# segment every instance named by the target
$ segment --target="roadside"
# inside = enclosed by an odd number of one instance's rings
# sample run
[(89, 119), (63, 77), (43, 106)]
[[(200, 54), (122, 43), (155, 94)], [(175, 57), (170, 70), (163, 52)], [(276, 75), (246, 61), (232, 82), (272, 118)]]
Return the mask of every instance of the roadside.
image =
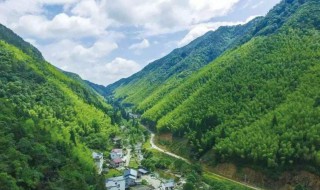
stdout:
[(130, 163), (131, 155), (131, 149), (125, 149), (127, 150), (126, 161), (125, 166), (128, 167)]
[[(154, 141), (155, 134), (150, 130), (146, 127), (144, 126), (151, 135), (150, 140), (150, 142), (151, 148), (161, 152), (165, 154), (173, 157), (184, 161), (188, 163), (188, 164), (192, 164), (188, 159), (184, 158), (173, 153), (163, 149), (157, 146)], [(204, 173), (208, 175), (213, 176), (216, 178), (218, 178), (229, 181), (230, 182), (235, 183), (239, 185), (244, 186), (251, 189), (256, 190), (263, 190), (263, 189), (247, 184), (237, 181), (234, 180), (220, 175), (215, 173), (210, 172), (210, 171), (205, 168), (204, 169)]]

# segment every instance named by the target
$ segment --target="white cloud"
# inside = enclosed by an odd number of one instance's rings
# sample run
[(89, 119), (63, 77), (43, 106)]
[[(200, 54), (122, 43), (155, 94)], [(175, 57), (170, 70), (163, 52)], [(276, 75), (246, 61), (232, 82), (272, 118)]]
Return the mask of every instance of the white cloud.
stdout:
[(257, 3), (251, 6), (252, 9), (255, 9), (262, 5), (263, 5), (264, 1), (262, 1), (264, 0), (260, 1)]
[(107, 0), (109, 6), (106, 7), (110, 18), (116, 21), (121, 25), (131, 25), (143, 27), (146, 31), (144, 31), (146, 35), (154, 35), (173, 32), (186, 29), (192, 25), (211, 19), (211, 18), (224, 15), (232, 9), (232, 7), (240, 0), (226, 0), (222, 1), (218, 0), (190, 0), (187, 2), (184, 0), (155, 0), (151, 1), (139, 0), (133, 0), (129, 1), (125, 0)]
[(251, 16), (246, 19), (245, 21), (239, 22), (210, 22), (206, 23), (198, 24), (192, 27), (192, 28), (183, 39), (178, 42), (178, 46), (181, 47), (186, 45), (197, 38), (203, 35), (209, 31), (214, 31), (218, 29), (219, 27), (224, 26), (230, 26), (248, 23), (249, 22), (255, 18), (259, 16), (260, 15), (254, 15), (256, 16)]
[[(150, 1), (142, 0), (36, 0), (29, 1), (25, 0), (0, 0), (0, 22), (12, 29), (31, 43), (36, 45), (50, 62), (60, 68), (80, 74), (84, 78), (100, 84), (107, 84), (120, 78), (125, 77), (140, 69), (138, 62), (144, 62), (148, 59), (152, 59), (152, 55), (160, 56), (164, 52), (168, 52), (177, 47), (177, 38), (180, 34), (175, 32), (189, 30), (188, 34), (179, 42), (180, 46), (186, 44), (210, 30), (214, 30), (221, 25), (228, 25), (233, 23), (213, 23), (209, 21), (213, 18), (225, 15), (232, 10), (240, 0), (157, 0)], [(143, 40), (135, 44), (129, 44), (126, 38), (139, 39)], [(135, 62), (118, 57), (133, 57), (139, 61)], [(123, 50), (128, 46), (131, 51), (117, 51), (113, 51), (119, 48)], [(148, 51), (148, 55), (142, 56), (142, 49)], [(148, 48), (156, 45), (158, 48)], [(107, 60), (114, 60), (106, 64)], [(145, 60), (140, 57), (146, 57)]]
[(90, 80), (97, 83), (107, 85), (105, 84), (110, 84), (122, 78), (126, 78), (142, 69), (141, 68), (139, 64), (132, 60), (128, 60), (123, 58), (118, 57), (108, 63), (99, 65), (95, 65), (93, 68), (85, 70), (84, 72), (80, 73), (80, 75), (82, 74), (84, 75)]
[[(87, 47), (75, 41), (67, 40), (62, 40), (57, 43), (42, 46), (38, 44), (33, 44), (41, 49), (45, 57), (49, 62), (53, 63), (61, 69), (79, 74), (83, 79), (89, 80), (98, 84), (106, 85), (116, 81), (122, 78), (127, 77), (133, 74), (141, 69), (140, 65), (134, 61), (118, 57), (111, 61), (106, 63), (105, 58), (108, 54), (118, 48), (117, 44), (103, 40), (99, 40), (91, 46)], [(30, 42), (34, 43), (34, 40), (30, 39)], [(63, 50), (61, 49), (63, 46)]]
[(203, 35), (209, 31), (213, 31), (217, 30), (220, 26), (230, 26), (239, 24), (243, 24), (243, 22), (208, 22), (210, 23), (206, 23), (195, 25), (188, 33), (179, 43), (178, 41), (178, 46), (181, 47), (188, 44), (189, 43), (199, 37)]
[[(92, 46), (87, 47), (78, 42), (69, 40), (62, 40), (58, 42), (42, 46), (38, 44), (33, 44), (42, 50), (44, 56), (49, 62), (53, 63), (61, 69), (80, 74), (84, 78), (90, 80), (95, 76), (95, 71), (93, 70), (96, 66), (104, 61), (106, 56), (113, 51), (118, 48), (117, 44), (113, 42), (108, 42), (110, 41), (102, 39), (95, 42)], [(97, 82), (100, 84), (104, 84), (108, 81), (102, 81), (106, 77), (100, 75), (96, 77), (101, 77), (101, 80), (94, 80), (92, 81)], [(87, 70), (91, 70), (91, 73), (87, 71)]]
[(105, 32), (103, 27), (101, 28), (91, 21), (90, 19), (76, 16), (69, 16), (65, 13), (61, 13), (57, 15), (51, 20), (49, 20), (43, 16), (33, 15), (27, 15), (20, 17), (18, 23), (13, 25), (12, 28), (25, 36), (31, 37), (35, 37), (43, 39), (47, 39), (51, 38), (55, 39), (72, 38), (80, 38), (90, 36), (99, 36)]
[(141, 42), (134, 44), (129, 47), (129, 49), (134, 50), (138, 50), (148, 48), (150, 46), (150, 42), (146, 39), (143, 39)]

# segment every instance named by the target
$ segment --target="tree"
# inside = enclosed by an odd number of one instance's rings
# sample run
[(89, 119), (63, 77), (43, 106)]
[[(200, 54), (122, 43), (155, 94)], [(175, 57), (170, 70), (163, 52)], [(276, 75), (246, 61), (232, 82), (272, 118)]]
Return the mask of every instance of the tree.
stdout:
[(77, 145), (76, 138), (74, 130), (70, 130), (70, 140), (74, 143), (72, 144)]
[(188, 181), (185, 185), (184, 183), (183, 190), (195, 190), (195, 188), (193, 184), (189, 182)]
[(1, 190), (19, 190), (18, 186), (17, 186), (14, 178), (10, 176), (6, 173), (0, 173), (0, 184)]

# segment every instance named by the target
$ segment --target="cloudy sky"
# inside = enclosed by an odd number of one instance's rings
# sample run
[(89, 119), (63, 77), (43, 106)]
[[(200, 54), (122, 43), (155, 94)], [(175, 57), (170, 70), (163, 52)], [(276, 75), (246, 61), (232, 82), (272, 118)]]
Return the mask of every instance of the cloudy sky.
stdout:
[(167, 54), (176, 48), (181, 47), (210, 30), (214, 30), (223, 25), (232, 25), (244, 23), (258, 15), (264, 15), (281, 0), (0, 0), (0, 22), (8, 27), (37, 47), (48, 61), (59, 68), (79, 74), (83, 78), (99, 84), (106, 85), (128, 76), (140, 70), (150, 62)]

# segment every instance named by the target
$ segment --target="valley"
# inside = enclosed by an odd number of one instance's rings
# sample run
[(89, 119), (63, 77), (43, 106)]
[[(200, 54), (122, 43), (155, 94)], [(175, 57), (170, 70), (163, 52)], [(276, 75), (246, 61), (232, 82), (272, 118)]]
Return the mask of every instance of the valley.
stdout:
[[(108, 14), (102, 14), (97, 6), (80, 15), (79, 10), (98, 4), (105, 8), (110, 5), (105, 1), (88, 1), (82, 6), (72, 1), (57, 9), (56, 1), (42, 4), (37, 2), (41, 10), (36, 14), (48, 14), (32, 21), (45, 23), (42, 27), (26, 30), (19, 28), (17, 23), (6, 26), (0, 24), (0, 190), (169, 190), (320, 190), (320, 2), (316, 0), (282, 0), (264, 16), (259, 16), (237, 24), (226, 22), (226, 26), (215, 27), (211, 22), (214, 17), (209, 17), (200, 23), (194, 18), (188, 29), (195, 26), (185, 37), (196, 37), (185, 45), (174, 41), (176, 35), (183, 35), (188, 30), (176, 28), (162, 28), (143, 20), (148, 25), (143, 28), (141, 24), (127, 24), (137, 20), (126, 18), (134, 8), (123, 15), (108, 10)], [(53, 28), (48, 22), (54, 13), (44, 9), (66, 12), (61, 16), (51, 18), (60, 25), (54, 31), (35, 40), (27, 38), (30, 33)], [(176, 49), (156, 60), (150, 59), (149, 54), (160, 54), (160, 47), (170, 48), (173, 42)], [(147, 31), (144, 35), (155, 40), (142, 39), (142, 43), (134, 44), (140, 31), (156, 27), (158, 33)], [(105, 86), (83, 79), (77, 74), (62, 69), (73, 68), (84, 76), (109, 85)], [(93, 20), (101, 25), (106, 16), (110, 22), (97, 30), (91, 29)], [(68, 25), (62, 18), (71, 20), (72, 30), (53, 37)], [(132, 59), (143, 61), (155, 60), (143, 67)], [(48, 62), (45, 57), (53, 58), (61, 65), (55, 66)], [(115, 81), (117, 77), (139, 70), (141, 70), (128, 77)], [(138, 12), (158, 14), (144, 7)], [(110, 18), (112, 14), (126, 24), (121, 24)], [(192, 1), (185, 3), (179, 0), (179, 6), (188, 7)], [(49, 45), (56, 40), (60, 41), (58, 48)], [(29, 15), (18, 24), (30, 25), (23, 22), (33, 17)], [(8, 27), (25, 34), (24, 39)], [(90, 27), (90, 32), (81, 29), (79, 25)], [(172, 1), (161, 2), (161, 8), (171, 7), (164, 4)], [(125, 29), (138, 31), (125, 33), (118, 32)], [(114, 32), (105, 31), (109, 24)], [(115, 56), (111, 62), (105, 55)], [(165, 18), (158, 19), (170, 25)], [(45, 58), (35, 45), (43, 50)], [(128, 57), (132, 60), (121, 58), (120, 54)], [(67, 38), (75, 30), (77, 34)], [(96, 12), (94, 19), (89, 16)], [(206, 9), (205, 5), (197, 9)], [(227, 9), (232, 12), (232, 6)]]

